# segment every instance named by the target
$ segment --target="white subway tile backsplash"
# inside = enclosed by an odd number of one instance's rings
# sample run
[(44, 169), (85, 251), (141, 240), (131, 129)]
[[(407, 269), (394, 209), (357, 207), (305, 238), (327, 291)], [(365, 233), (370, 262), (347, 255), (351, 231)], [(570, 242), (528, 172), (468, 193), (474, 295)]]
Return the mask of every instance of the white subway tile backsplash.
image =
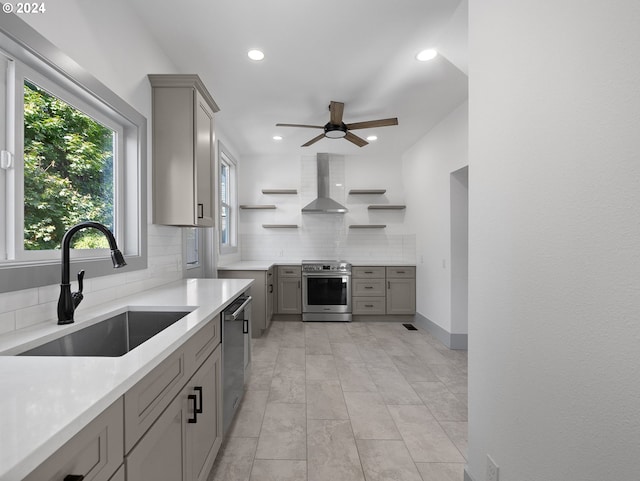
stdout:
[(0, 335), (15, 330), (15, 311), (10, 311), (12, 312), (8, 312), (0, 314)]
[(15, 311), (15, 329), (21, 329), (37, 324), (48, 322), (55, 322), (57, 314), (57, 301), (55, 302), (49, 302), (21, 309)]
[(13, 311), (38, 304), (38, 289), (34, 288), (35, 289), (29, 289), (13, 292), (0, 294), (0, 312), (6, 312)]

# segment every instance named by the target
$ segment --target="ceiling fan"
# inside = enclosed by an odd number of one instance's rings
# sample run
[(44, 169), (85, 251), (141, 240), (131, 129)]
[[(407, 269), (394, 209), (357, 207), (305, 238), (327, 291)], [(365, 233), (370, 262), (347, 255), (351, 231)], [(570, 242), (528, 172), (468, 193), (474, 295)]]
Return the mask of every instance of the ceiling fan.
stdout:
[(383, 119), (344, 124), (343, 119), (344, 103), (340, 102), (331, 101), (329, 106), (330, 116), (329, 122), (323, 126), (313, 125), (295, 124), (279, 123), (275, 126), (288, 127), (299, 127), (324, 129), (323, 133), (314, 138), (302, 145), (303, 148), (311, 145), (325, 137), (335, 139), (340, 138), (344, 138), (349, 141), (360, 147), (367, 145), (367, 141), (350, 132), (351, 130), (389, 126), (398, 125), (398, 118), (393, 118)]

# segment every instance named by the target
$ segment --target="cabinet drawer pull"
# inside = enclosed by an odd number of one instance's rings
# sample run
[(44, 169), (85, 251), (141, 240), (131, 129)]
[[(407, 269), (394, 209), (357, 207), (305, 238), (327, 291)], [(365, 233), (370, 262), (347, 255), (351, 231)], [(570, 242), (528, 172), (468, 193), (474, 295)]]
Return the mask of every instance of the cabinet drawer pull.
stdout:
[(396, 273), (399, 274), (403, 274), (406, 272), (403, 270), (397, 270)]
[(200, 219), (204, 218), (204, 207), (202, 203), (198, 203), (197, 205), (198, 209), (198, 218)]
[(78, 475), (70, 474), (66, 476), (65, 477), (63, 481), (80, 481), (84, 480), (84, 475)]
[(187, 395), (188, 399), (193, 401), (193, 418), (188, 418), (188, 423), (197, 423), (197, 397), (195, 394)]
[(375, 306), (371, 304), (365, 304), (365, 307), (369, 308), (373, 308)]
[(365, 274), (373, 274), (373, 271), (364, 271)]
[(195, 407), (195, 412), (200, 415), (203, 411), (203, 389), (201, 386), (197, 386), (193, 388), (195, 389), (193, 390), (199, 393), (199, 407)]
[(364, 289), (372, 289), (375, 287), (371, 286), (364, 286)]

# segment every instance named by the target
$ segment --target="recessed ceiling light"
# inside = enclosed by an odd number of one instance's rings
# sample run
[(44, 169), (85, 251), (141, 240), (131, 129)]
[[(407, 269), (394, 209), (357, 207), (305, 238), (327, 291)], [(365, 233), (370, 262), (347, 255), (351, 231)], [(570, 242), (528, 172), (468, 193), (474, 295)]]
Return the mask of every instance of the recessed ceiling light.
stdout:
[(436, 50), (434, 49), (427, 49), (420, 52), (416, 55), (416, 59), (419, 61), (428, 61), (434, 59), (438, 54)]
[(371, 141), (375, 141), (379, 138), (375, 135), (371, 135), (367, 137), (366, 136), (366, 140)]
[(254, 49), (249, 51), (248, 50), (247, 56), (252, 60), (258, 61), (263, 60), (265, 56), (263, 52), (260, 50)]
[(283, 137), (279, 135), (274, 135), (272, 140), (279, 141), (283, 139)]

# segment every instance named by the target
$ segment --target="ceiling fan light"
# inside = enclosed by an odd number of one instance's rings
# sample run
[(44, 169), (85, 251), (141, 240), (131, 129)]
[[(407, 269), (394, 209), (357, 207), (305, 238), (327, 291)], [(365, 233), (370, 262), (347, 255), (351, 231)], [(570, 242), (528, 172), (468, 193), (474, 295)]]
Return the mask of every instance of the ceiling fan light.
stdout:
[(263, 60), (265, 56), (263, 52), (261, 50), (255, 49), (251, 49), (253, 50), (249, 50), (247, 54), (250, 59), (255, 61), (259, 61)]
[(346, 136), (346, 131), (345, 131), (337, 129), (335, 130), (329, 130), (325, 132), (325, 137), (335, 139), (342, 138)]
[(417, 60), (422, 62), (431, 60), (435, 58), (438, 54), (438, 52), (434, 49), (427, 49), (420, 52), (415, 56)]
[(366, 140), (369, 141), (375, 141), (379, 138), (375, 135), (370, 135), (366, 137)]
[(283, 140), (283, 137), (279, 135), (274, 135), (272, 138), (274, 139), (272, 140), (279, 141)]

